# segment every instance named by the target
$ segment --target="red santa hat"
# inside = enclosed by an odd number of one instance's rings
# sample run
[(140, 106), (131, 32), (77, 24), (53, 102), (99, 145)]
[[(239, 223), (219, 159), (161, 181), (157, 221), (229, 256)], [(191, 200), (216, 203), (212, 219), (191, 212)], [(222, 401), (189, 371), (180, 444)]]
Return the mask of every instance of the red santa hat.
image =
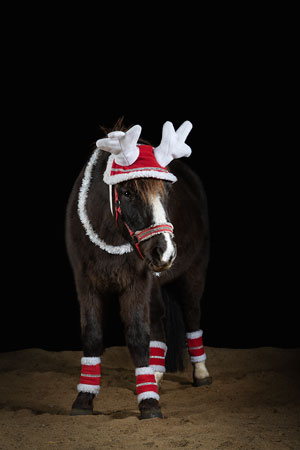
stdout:
[(173, 182), (177, 181), (177, 177), (168, 171), (167, 166), (173, 159), (190, 156), (191, 152), (191, 148), (184, 142), (192, 128), (191, 122), (185, 121), (176, 132), (171, 122), (166, 122), (163, 127), (162, 138), (160, 145), (155, 148), (149, 145), (138, 144), (138, 140), (141, 133), (141, 127), (136, 125), (129, 129), (126, 133), (119, 131), (115, 131), (108, 134), (107, 138), (99, 139), (96, 144), (98, 148), (111, 153), (107, 165), (103, 178), (105, 183), (111, 185), (135, 178), (156, 178), (166, 180)]

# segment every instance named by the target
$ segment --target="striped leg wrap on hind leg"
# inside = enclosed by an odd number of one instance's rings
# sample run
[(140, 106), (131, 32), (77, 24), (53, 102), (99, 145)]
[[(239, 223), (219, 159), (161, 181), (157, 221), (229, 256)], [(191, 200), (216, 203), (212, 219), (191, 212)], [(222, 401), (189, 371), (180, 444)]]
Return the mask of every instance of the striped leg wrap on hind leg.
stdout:
[(160, 341), (150, 341), (150, 353), (149, 366), (152, 367), (155, 372), (159, 372), (164, 373), (166, 369), (165, 368), (165, 360), (167, 349), (167, 347), (165, 343)]
[(186, 333), (188, 348), (189, 353), (190, 357), (190, 361), (193, 363), (204, 361), (206, 360), (206, 354), (204, 350), (203, 342), (202, 338), (203, 332), (202, 330), (197, 330), (197, 331)]

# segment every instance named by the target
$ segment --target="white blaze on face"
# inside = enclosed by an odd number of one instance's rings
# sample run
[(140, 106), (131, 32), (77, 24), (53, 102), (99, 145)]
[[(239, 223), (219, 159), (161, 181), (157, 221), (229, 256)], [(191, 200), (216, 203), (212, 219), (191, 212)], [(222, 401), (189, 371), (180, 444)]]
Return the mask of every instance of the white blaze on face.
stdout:
[[(165, 224), (169, 221), (167, 221), (166, 212), (164, 208), (159, 195), (155, 195), (157, 196), (152, 196), (151, 201), (152, 210), (153, 216), (153, 221), (155, 225)], [(169, 233), (162, 233), (165, 239), (166, 243), (166, 249), (161, 257), (161, 261), (168, 262), (171, 260), (175, 253), (175, 249), (173, 244), (172, 239)]]

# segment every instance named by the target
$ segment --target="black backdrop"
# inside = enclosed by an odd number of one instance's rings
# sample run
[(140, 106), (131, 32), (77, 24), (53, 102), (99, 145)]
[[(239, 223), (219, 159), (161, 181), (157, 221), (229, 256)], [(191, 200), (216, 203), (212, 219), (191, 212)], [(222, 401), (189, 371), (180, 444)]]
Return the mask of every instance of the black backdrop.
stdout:
[(274, 95), (275, 81), (261, 60), (259, 77), (241, 57), (238, 65), (224, 52), (214, 63), (200, 66), (186, 61), (183, 72), (178, 73), (176, 64), (165, 63), (155, 67), (140, 61), (125, 79), (121, 77), (121, 61), (106, 59), (105, 69), (78, 60), (77, 55), (62, 52), (57, 55), (35, 53), (17, 64), (23, 70), (10, 70), (4, 84), (5, 104), (5, 141), (1, 152), (5, 158), (2, 166), (3, 284), (1, 307), (1, 350), (6, 351), (30, 347), (39, 347), (51, 350), (80, 349), (79, 311), (71, 272), (64, 245), (64, 220), (66, 204), (73, 182), (92, 151), (95, 140), (102, 136), (100, 125), (111, 127), (121, 115), (128, 126), (138, 123), (142, 126), (142, 136), (156, 145), (160, 142), (162, 125), (168, 119), (177, 127), (186, 119), (195, 125), (187, 141), (194, 151), (187, 161), (201, 177), (207, 193), (211, 228), (211, 258), (203, 304), (202, 326), (206, 345), (229, 347), (277, 346), (292, 347), (300, 345), (295, 294), (290, 287), (293, 272), (286, 268), (290, 261), (285, 249), (291, 245), (286, 226), (289, 197), (282, 192), (290, 177), (284, 168), (282, 155), (278, 159), (278, 150), (281, 144), (285, 105), (279, 94)]

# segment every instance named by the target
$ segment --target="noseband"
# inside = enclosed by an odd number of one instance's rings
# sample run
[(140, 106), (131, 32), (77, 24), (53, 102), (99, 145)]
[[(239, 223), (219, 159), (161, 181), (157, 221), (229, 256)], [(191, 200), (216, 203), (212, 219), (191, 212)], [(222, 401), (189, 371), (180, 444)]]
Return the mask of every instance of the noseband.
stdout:
[(142, 259), (145, 259), (139, 247), (140, 243), (146, 240), (151, 238), (156, 235), (164, 233), (169, 233), (174, 238), (173, 229), (173, 225), (169, 222), (161, 224), (154, 224), (147, 228), (141, 230), (133, 231), (128, 225), (122, 217), (122, 214), (120, 202), (116, 188), (114, 188), (114, 200), (115, 224), (118, 225), (118, 219), (120, 218), (127, 229), (129, 233), (133, 245), (134, 245)]

